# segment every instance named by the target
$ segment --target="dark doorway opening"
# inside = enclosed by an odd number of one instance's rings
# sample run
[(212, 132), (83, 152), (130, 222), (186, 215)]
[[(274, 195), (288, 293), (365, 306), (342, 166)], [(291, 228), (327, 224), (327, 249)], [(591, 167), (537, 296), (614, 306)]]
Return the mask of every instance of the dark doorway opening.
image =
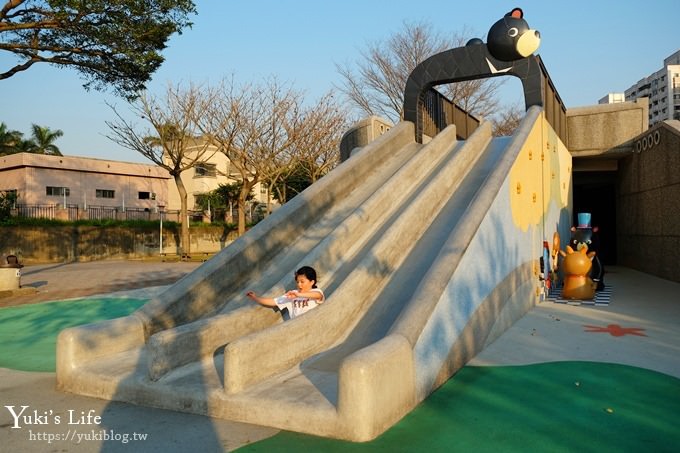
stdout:
[(573, 214), (572, 225), (577, 225), (577, 213), (588, 212), (592, 214), (591, 226), (599, 227), (600, 247), (599, 255), (603, 264), (615, 265), (617, 262), (616, 245), (616, 179), (617, 173), (613, 171), (585, 171), (573, 173)]

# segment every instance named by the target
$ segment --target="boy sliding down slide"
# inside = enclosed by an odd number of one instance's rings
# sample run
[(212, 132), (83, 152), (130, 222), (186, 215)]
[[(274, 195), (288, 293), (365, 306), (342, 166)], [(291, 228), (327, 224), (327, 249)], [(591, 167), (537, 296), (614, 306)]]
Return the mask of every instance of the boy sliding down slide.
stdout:
[(271, 307), (277, 307), (279, 310), (288, 309), (290, 320), (305, 313), (323, 303), (325, 298), (322, 290), (318, 288), (316, 284), (317, 278), (316, 271), (311, 267), (307, 266), (303, 266), (295, 272), (295, 278), (298, 289), (289, 291), (280, 297), (272, 298), (258, 296), (252, 291), (248, 291), (246, 294), (249, 298), (264, 306)]

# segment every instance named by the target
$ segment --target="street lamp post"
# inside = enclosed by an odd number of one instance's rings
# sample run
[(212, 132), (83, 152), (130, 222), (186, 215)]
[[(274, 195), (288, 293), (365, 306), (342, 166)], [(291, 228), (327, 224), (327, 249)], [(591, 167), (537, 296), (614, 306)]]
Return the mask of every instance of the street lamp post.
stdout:
[(163, 208), (166, 206), (158, 204), (158, 208), (159, 210), (160, 226), (159, 247), (159, 254), (162, 258), (163, 254)]

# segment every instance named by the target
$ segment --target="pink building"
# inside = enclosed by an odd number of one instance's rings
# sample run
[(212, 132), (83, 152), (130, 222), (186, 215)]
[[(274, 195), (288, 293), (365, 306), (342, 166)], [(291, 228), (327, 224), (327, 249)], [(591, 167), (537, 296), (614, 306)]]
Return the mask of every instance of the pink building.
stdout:
[(143, 209), (156, 210), (157, 206), (166, 206), (168, 201), (168, 182), (170, 178), (166, 170), (154, 165), (69, 156), (55, 156), (26, 153), (18, 153), (0, 157), (0, 191), (16, 191), (18, 196), (17, 205), (48, 205), (62, 207), (77, 207), (85, 210), (92, 207), (116, 208), (121, 211), (128, 209)]

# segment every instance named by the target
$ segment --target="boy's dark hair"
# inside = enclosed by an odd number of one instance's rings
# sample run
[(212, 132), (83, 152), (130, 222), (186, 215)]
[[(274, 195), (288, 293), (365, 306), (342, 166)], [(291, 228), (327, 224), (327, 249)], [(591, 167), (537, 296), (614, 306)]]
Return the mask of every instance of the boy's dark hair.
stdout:
[(308, 280), (313, 281), (314, 281), (314, 286), (313, 284), (312, 288), (317, 288), (317, 275), (315, 269), (309, 266), (303, 266), (295, 272), (295, 278), (300, 275), (304, 275)]

